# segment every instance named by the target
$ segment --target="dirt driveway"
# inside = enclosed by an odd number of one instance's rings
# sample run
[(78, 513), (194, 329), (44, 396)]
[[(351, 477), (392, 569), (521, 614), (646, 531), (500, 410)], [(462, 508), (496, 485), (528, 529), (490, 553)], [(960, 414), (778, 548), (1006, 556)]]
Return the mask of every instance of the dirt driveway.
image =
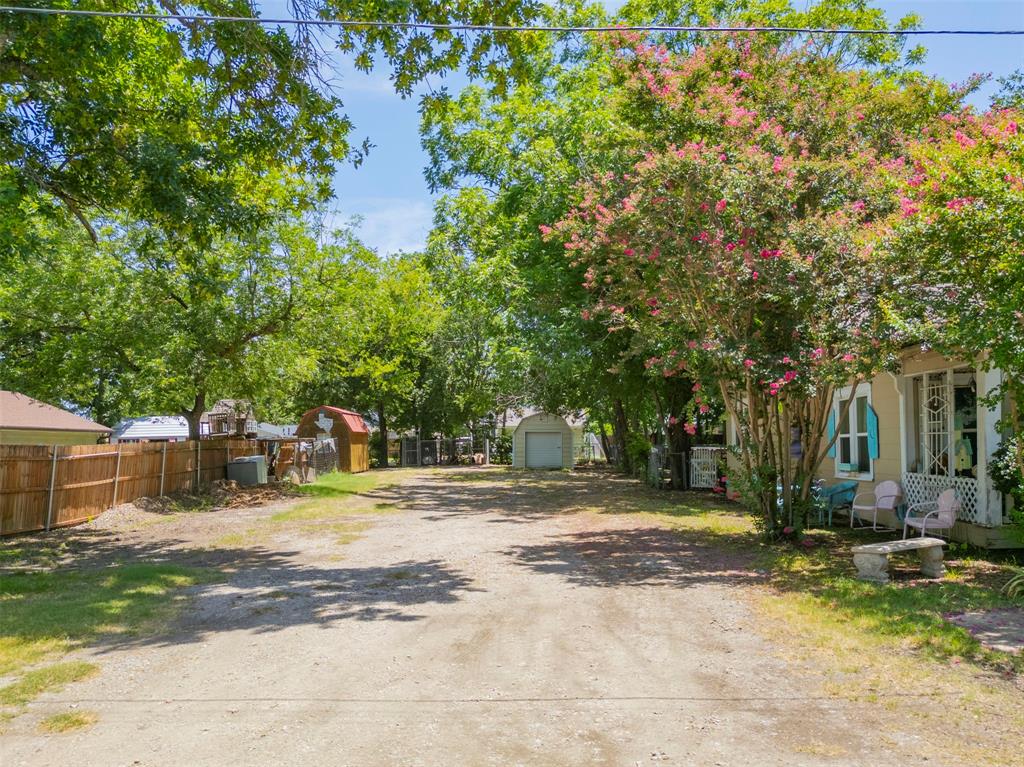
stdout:
[[(185, 516), (172, 522), (101, 531), (108, 554), (214, 564), (228, 573), (225, 581), (193, 588), (191, 606), (169, 632), (146, 640), (115, 642), (78, 653), (101, 666), (98, 676), (37, 700), (6, 732), (0, 750), (4, 767), (19, 765), (796, 765), (943, 764), (924, 739), (898, 731), (896, 713), (822, 694), (813, 671), (790, 663), (766, 640), (744, 598), (761, 580), (741, 559), (684, 540), (637, 515), (596, 513), (635, 492), (635, 485), (603, 474), (529, 474), (468, 469), (405, 476), (401, 485), (352, 503), (397, 503), (397, 510), (371, 516), (360, 537), (339, 547), (301, 529), (227, 548), (208, 545), (270, 512), (248, 509)], [(91, 729), (44, 737), (31, 726), (41, 715), (71, 707), (89, 708), (100, 717)]]

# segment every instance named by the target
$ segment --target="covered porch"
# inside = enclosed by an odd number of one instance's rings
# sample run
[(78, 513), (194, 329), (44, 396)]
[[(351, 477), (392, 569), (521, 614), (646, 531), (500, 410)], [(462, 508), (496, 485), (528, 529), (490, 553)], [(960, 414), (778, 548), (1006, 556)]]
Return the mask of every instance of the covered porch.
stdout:
[(1007, 520), (1003, 496), (992, 487), (987, 465), (1000, 443), (998, 424), (1002, 411), (1002, 402), (991, 403), (984, 398), (1000, 384), (1000, 372), (940, 358), (932, 353), (905, 360), (903, 372), (895, 377), (899, 403), (901, 483), (906, 504), (934, 501), (945, 489), (954, 488), (961, 505), (952, 535), (954, 539), (989, 547), (1010, 545), (1000, 529)]

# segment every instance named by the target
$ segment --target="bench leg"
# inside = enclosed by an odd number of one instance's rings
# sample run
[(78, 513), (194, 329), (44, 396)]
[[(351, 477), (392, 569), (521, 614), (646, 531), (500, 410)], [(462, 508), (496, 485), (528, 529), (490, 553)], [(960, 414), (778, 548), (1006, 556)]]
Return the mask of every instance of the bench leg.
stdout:
[(926, 576), (932, 578), (942, 578), (947, 573), (943, 561), (943, 548), (939, 546), (933, 547), (919, 550), (920, 562), (921, 562), (920, 571)]
[(857, 575), (859, 579), (881, 584), (889, 583), (888, 566), (888, 554), (856, 553), (853, 558), (858, 571)]

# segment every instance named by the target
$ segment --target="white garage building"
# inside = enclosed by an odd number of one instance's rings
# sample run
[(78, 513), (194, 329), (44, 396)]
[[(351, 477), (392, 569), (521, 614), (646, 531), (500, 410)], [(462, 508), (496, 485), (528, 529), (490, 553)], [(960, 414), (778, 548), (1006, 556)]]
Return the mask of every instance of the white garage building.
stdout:
[(523, 419), (517, 426), (513, 434), (512, 464), (513, 468), (571, 468), (574, 464), (573, 441), (573, 433), (567, 422), (560, 416), (548, 413), (537, 413)]

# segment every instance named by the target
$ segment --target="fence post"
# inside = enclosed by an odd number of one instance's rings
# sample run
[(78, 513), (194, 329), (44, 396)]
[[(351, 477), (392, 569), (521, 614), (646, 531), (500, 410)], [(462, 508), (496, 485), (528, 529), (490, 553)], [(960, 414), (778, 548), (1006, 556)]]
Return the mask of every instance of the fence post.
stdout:
[(201, 449), (201, 441), (197, 439), (196, 442), (196, 485), (195, 492), (198, 493), (200, 489), (201, 480), (200, 473)]
[(158, 496), (164, 496), (165, 476), (165, 472), (167, 448), (167, 442), (163, 443), (161, 466), (160, 481), (159, 491)]
[(51, 472), (48, 495), (48, 506), (45, 530), (49, 531), (51, 526), (52, 520), (53, 505), (55, 486), (55, 479), (58, 451), (57, 445), (52, 445), (52, 451)]
[(230, 444), (225, 444), (225, 455), (226, 459), (225, 466), (225, 479), (227, 476), (228, 466), (231, 462), (231, 451)]
[(490, 439), (486, 437), (484, 441), (485, 453), (485, 465), (490, 465), (491, 461), (490, 448)]
[(120, 475), (121, 457), (122, 443), (118, 441), (118, 445), (113, 492), (113, 496), (111, 506), (112, 507), (116, 506), (117, 494)]

